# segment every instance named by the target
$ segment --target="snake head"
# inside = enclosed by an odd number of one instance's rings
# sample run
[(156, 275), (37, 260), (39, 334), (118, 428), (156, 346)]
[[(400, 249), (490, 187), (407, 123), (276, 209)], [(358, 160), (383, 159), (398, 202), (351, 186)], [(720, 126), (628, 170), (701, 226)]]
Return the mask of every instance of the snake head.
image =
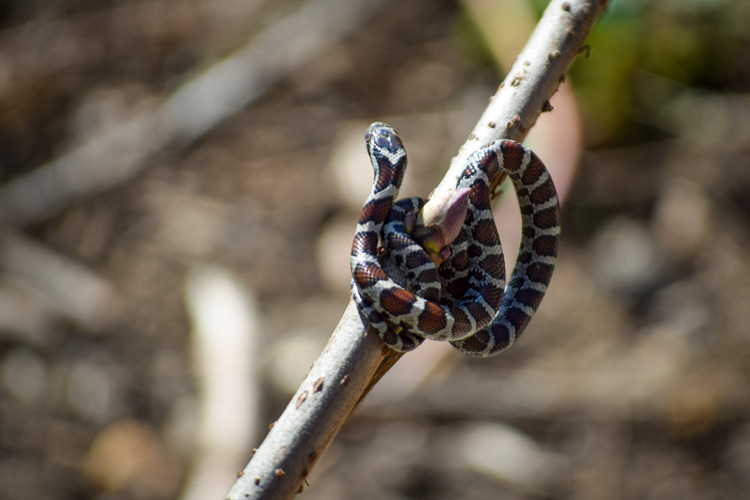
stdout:
[(365, 136), (368, 152), (371, 152), (376, 149), (395, 155), (400, 154), (404, 147), (402, 142), (396, 131), (387, 124), (380, 122), (375, 122), (370, 125), (367, 130)]
[(466, 217), (470, 188), (465, 188), (448, 190), (430, 199), (420, 211), (412, 237), (424, 247), (437, 266), (450, 256), (449, 246), (459, 235)]

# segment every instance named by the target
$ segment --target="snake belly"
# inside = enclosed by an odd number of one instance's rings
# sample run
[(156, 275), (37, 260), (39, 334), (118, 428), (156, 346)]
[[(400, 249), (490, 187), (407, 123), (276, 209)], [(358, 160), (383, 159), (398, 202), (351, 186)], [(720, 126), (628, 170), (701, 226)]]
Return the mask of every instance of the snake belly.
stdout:
[[(369, 332), (377, 333), (390, 348), (403, 352), (416, 348), (424, 339), (447, 340), (465, 354), (484, 357), (496, 354), (510, 346), (523, 330), (541, 301), (554, 269), (559, 237), (559, 205), (553, 183), (544, 165), (531, 151), (512, 141), (496, 141), (484, 147), (471, 156), (457, 184), (457, 188), (470, 188), (469, 203), (462, 233), (451, 246), (451, 255), (438, 272), (426, 253), (408, 234), (403, 223), (404, 217), (420, 209), (424, 201), (412, 198), (395, 202), (406, 166), (406, 153), (399, 137), (393, 129), (383, 123), (373, 123), (364, 136), (375, 175), (371, 192), (360, 215), (350, 257), (352, 294)], [(507, 174), (514, 183), (522, 213), (523, 232), (519, 256), (506, 291), (504, 260), (490, 205), (490, 184), (503, 173)], [(379, 259), (378, 246), (381, 239), (385, 250), (406, 275), (405, 287), (398, 284), (384, 272)]]

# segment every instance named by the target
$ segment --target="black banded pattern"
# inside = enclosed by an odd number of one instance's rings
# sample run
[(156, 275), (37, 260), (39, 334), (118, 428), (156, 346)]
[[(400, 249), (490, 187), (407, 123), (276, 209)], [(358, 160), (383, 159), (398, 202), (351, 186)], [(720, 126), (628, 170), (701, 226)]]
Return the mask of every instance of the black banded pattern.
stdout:
[[(470, 188), (468, 209), (462, 232), (452, 245), (450, 258), (437, 269), (424, 250), (409, 235), (404, 221), (415, 214), (424, 204), (424, 200), (412, 198), (395, 202), (406, 166), (406, 152), (396, 132), (385, 124), (375, 123), (368, 128), (365, 139), (375, 174), (372, 190), (361, 213), (351, 251), (352, 293), (369, 332), (377, 333), (390, 348), (404, 352), (416, 348), (424, 339), (447, 340), (464, 353), (474, 356), (492, 356), (510, 346), (524, 329), (542, 300), (554, 268), (560, 232), (559, 204), (553, 183), (544, 165), (531, 151), (512, 141), (495, 141), (471, 155), (456, 188)], [(519, 256), (506, 291), (504, 260), (490, 205), (490, 184), (504, 173), (508, 175), (514, 184), (521, 208), (523, 232)], [(406, 276), (408, 289), (398, 285), (383, 271), (378, 258), (378, 248), (381, 241), (385, 250)]]

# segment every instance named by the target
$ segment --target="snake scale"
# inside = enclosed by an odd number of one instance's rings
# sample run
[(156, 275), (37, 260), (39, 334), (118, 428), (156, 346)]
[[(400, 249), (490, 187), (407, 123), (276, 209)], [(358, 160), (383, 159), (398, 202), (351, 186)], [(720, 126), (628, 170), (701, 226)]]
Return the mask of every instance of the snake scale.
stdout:
[[(398, 134), (386, 124), (375, 122), (368, 129), (364, 139), (375, 174), (371, 192), (360, 214), (350, 256), (352, 294), (369, 333), (377, 333), (391, 349), (405, 353), (415, 348), (425, 339), (446, 340), (466, 355), (482, 357), (492, 356), (510, 347), (522, 332), (542, 300), (554, 270), (560, 235), (560, 207), (554, 184), (544, 165), (535, 154), (520, 144), (509, 140), (495, 141), (481, 148), (470, 157), (455, 187), (468, 189), (468, 208), (461, 233), (451, 245), (449, 257), (437, 267), (423, 248), (410, 236), (408, 227), (426, 201), (413, 197), (395, 202), (407, 164), (406, 152)], [(522, 239), (516, 264), (506, 289), (503, 253), (491, 210), (491, 185), (505, 173), (512, 181), (518, 198), (522, 217)], [(386, 274), (379, 259), (390, 257), (403, 271), (406, 282), (403, 287)]]

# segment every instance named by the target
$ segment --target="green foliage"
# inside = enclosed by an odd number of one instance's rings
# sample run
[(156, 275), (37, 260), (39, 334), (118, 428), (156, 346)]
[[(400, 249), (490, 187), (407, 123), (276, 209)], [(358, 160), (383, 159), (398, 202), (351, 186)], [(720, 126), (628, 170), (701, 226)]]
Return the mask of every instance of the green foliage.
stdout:
[[(695, 88), (708, 92), (749, 89), (750, 58), (743, 56), (749, 43), (747, 27), (750, 23), (750, 7), (749, 3), (718, 0), (662, 0), (658, 2), (631, 0), (614, 0), (586, 42), (591, 48), (591, 55), (586, 61), (576, 61), (569, 76), (577, 93), (585, 98), (580, 99), (592, 145), (643, 139), (643, 124), (635, 117), (658, 113), (658, 107), (675, 96), (666, 94), (658, 100), (649, 94), (656, 91), (644, 76), (654, 76), (674, 82), (673, 89)], [(649, 103), (654, 109), (634, 109), (637, 103)]]

